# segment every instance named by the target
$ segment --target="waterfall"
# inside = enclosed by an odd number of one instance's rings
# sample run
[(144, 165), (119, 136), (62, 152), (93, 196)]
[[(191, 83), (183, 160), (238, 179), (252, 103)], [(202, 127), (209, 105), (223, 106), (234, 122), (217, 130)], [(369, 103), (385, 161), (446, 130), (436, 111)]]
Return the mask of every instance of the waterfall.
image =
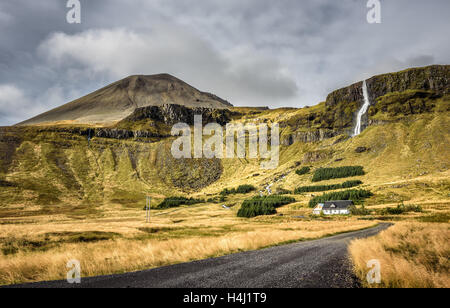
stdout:
[(366, 82), (364, 79), (363, 86), (363, 91), (364, 103), (362, 107), (359, 111), (357, 116), (357, 120), (353, 136), (357, 136), (361, 134), (362, 121), (362, 117), (367, 113), (369, 106), (370, 108), (370, 103), (368, 91)]

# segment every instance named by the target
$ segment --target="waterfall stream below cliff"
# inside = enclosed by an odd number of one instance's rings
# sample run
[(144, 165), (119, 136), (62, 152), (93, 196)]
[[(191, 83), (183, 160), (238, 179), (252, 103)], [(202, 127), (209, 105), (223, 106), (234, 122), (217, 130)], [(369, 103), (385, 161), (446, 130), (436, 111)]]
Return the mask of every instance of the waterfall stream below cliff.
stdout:
[(367, 86), (365, 79), (362, 87), (363, 91), (364, 103), (362, 107), (359, 111), (357, 116), (357, 120), (353, 136), (357, 136), (361, 134), (362, 128), (362, 117), (367, 113), (368, 109), (370, 106), (370, 101)]

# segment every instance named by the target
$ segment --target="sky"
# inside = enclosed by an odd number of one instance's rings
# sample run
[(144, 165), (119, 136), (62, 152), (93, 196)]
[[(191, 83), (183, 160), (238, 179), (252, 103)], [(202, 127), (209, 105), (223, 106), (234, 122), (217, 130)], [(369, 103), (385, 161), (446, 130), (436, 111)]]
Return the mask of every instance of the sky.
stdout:
[(450, 64), (449, 30), (450, 0), (381, 0), (381, 24), (371, 24), (367, 22), (368, 0), (97, 0), (81, 0), (81, 24), (67, 23), (67, 0), (1, 0), (0, 5), (0, 126), (14, 124), (73, 100), (129, 75), (169, 73), (203, 91), (214, 93), (237, 106), (299, 107), (315, 105), (325, 100), (329, 92), (375, 75), (420, 66), (435, 64)]

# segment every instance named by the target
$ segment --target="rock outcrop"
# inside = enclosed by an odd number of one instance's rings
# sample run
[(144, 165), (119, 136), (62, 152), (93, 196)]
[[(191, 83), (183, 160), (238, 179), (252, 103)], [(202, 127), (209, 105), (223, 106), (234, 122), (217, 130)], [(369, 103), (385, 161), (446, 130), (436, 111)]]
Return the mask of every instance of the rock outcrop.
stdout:
[(396, 73), (386, 74), (375, 76), (367, 80), (369, 94), (371, 101), (376, 101), (376, 99), (389, 93), (396, 92), (403, 92), (409, 90), (418, 90), (431, 91), (435, 94), (442, 95), (450, 94), (450, 65), (435, 65), (422, 68), (414, 68)]
[(173, 125), (177, 123), (185, 123), (189, 125), (194, 125), (194, 115), (202, 115), (203, 124), (215, 122), (221, 125), (225, 125), (231, 121), (231, 117), (233, 114), (229, 109), (218, 109), (199, 107), (191, 108), (180, 105), (170, 104), (160, 106), (150, 106), (136, 109), (133, 113), (121, 122), (135, 122), (147, 119), (162, 122), (168, 125)]
[(321, 129), (315, 129), (317, 130), (305, 131), (299, 131), (289, 135), (282, 138), (281, 143), (284, 146), (289, 146), (297, 142), (308, 143), (319, 142), (342, 134), (342, 132), (337, 130)]
[[(121, 129), (116, 129), (100, 128), (92, 130), (93, 136), (101, 138), (121, 139), (152, 138), (165, 138), (170, 136), (166, 135), (156, 134), (151, 132), (145, 131), (141, 131), (137, 130), (133, 131)], [(87, 135), (85, 131), (83, 135)]]
[[(450, 93), (450, 65), (436, 65), (420, 68), (414, 68), (395, 73), (384, 74), (375, 76), (367, 80), (367, 85), (370, 99), (373, 105), (376, 101), (376, 99), (389, 93), (398, 92), (403, 92), (409, 90), (430, 90), (437, 94), (444, 95)], [(362, 81), (335, 91), (328, 95), (326, 102), (327, 107), (334, 107), (341, 103), (346, 103), (357, 102), (362, 103), (363, 99), (362, 86)]]
[(332, 157), (332, 153), (331, 152), (319, 151), (313, 151), (315, 152), (311, 152), (305, 153), (302, 162), (304, 164), (316, 163), (315, 162), (324, 160), (329, 158)]
[(18, 146), (21, 144), (22, 140), (20, 132), (16, 129), (7, 127), (0, 127), (0, 174), (7, 171), (12, 161)]

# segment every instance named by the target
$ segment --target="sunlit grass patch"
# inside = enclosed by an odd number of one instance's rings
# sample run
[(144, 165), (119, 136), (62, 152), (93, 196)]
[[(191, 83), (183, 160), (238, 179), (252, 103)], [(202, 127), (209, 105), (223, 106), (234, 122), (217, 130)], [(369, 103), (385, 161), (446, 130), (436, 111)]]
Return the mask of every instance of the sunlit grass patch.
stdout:
[[(450, 233), (450, 228), (448, 224), (407, 222), (397, 222), (396, 225), (371, 238), (355, 240), (350, 246), (349, 251), (355, 266), (355, 271), (367, 287), (421, 288), (450, 288), (450, 243), (449, 239)], [(381, 284), (368, 284), (365, 279), (368, 271), (367, 262), (374, 259), (379, 260), (381, 267)]]

